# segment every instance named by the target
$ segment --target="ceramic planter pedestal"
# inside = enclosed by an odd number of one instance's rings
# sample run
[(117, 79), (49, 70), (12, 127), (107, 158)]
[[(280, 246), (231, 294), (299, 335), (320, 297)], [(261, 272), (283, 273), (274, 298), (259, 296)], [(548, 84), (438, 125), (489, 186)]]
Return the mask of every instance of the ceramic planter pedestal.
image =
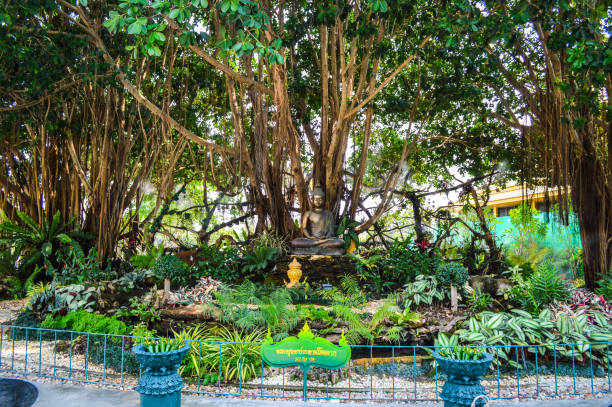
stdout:
[[(492, 356), (484, 352), (480, 360), (457, 360), (444, 357), (436, 352), (433, 355), (440, 368), (447, 376), (447, 380), (442, 389), (440, 396), (444, 401), (444, 407), (471, 407), (474, 400), (479, 396), (487, 394), (486, 390), (480, 383), (482, 377), (487, 371), (493, 360)], [(475, 405), (481, 407), (485, 405), (485, 400), (479, 399)]]
[(139, 361), (143, 372), (138, 384), (135, 390), (139, 392), (141, 396), (141, 407), (181, 407), (181, 390), (184, 386), (184, 382), (178, 372), (181, 362), (191, 347), (187, 344), (176, 351), (155, 353), (144, 351), (144, 345), (138, 345), (133, 347), (132, 351)]

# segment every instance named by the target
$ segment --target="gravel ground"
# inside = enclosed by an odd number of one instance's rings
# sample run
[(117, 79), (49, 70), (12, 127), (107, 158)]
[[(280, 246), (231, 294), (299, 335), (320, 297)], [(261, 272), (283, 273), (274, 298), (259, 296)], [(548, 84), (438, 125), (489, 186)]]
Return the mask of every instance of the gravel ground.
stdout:
[[(57, 352), (52, 341), (39, 341), (38, 332), (30, 332), (35, 336), (30, 340), (11, 340), (5, 333), (0, 348), (0, 369), (3, 375), (36, 376), (36, 381), (58, 380), (57, 378), (69, 378), (71, 382), (89, 386), (133, 389), (138, 379), (137, 374), (121, 374), (121, 370), (91, 361), (85, 351), (84, 341), (74, 341), (72, 354), (68, 341), (59, 343)], [(309, 380), (308, 396), (313, 399), (330, 397), (340, 399), (363, 400), (379, 399), (396, 400), (436, 400), (436, 395), (441, 389), (444, 380), (439, 379), (437, 385), (431, 376), (401, 377), (375, 373), (370, 379), (369, 371), (359, 367), (351, 366), (350, 379), (347, 366), (334, 374), (334, 383), (326, 383), (324, 370), (313, 370), (313, 378)], [(491, 397), (513, 399), (518, 397), (525, 398), (564, 399), (585, 397), (579, 393), (610, 393), (611, 387), (610, 376), (594, 377), (580, 377), (545, 375), (519, 377), (518, 381), (515, 375), (487, 377), (482, 382)], [(221, 393), (242, 396), (301, 397), (302, 381), (301, 373), (288, 369), (283, 372), (278, 369), (271, 369), (264, 378), (257, 378), (241, 385), (216, 384), (211, 386), (201, 386), (191, 383), (187, 384), (185, 390), (213, 395)], [(397, 369), (412, 369), (412, 365), (396, 364)], [(130, 356), (126, 350), (124, 357)]]

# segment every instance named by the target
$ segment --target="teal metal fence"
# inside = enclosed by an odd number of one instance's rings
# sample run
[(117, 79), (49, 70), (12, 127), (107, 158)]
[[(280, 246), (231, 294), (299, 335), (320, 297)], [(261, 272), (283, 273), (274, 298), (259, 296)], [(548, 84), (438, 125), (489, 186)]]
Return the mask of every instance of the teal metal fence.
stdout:
[[(134, 343), (145, 338), (40, 328), (0, 325), (0, 372), (100, 384), (122, 388), (132, 388), (138, 381), (140, 373), (137, 361), (130, 351)], [(490, 399), (522, 399), (612, 393), (611, 372), (612, 343), (594, 342), (590, 343), (496, 346), (486, 346), (487, 351), (493, 355), (494, 362), (483, 382)], [(352, 345), (353, 358), (344, 368), (334, 371), (314, 368), (308, 375), (308, 399), (317, 400), (440, 401), (438, 394), (445, 379), (429, 356), (434, 347), (389, 345)], [(221, 396), (297, 399), (302, 399), (302, 376), (299, 369), (276, 369), (267, 367), (251, 352), (253, 343), (197, 341), (186, 341), (192, 345), (194, 359), (201, 374), (186, 378), (185, 393)], [(246, 381), (241, 373), (247, 363), (257, 368)], [(229, 358), (223, 347), (232, 347), (238, 357)], [(225, 380), (233, 368), (239, 371), (232, 381)], [(219, 357), (209, 355), (218, 347)], [(203, 348), (210, 354), (203, 359)]]

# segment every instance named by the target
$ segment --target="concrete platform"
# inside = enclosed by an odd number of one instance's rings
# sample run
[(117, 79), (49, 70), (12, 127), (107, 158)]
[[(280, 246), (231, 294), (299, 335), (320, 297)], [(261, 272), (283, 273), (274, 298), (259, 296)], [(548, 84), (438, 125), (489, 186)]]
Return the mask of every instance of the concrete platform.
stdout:
[[(57, 383), (46, 383), (31, 381), (38, 387), (40, 395), (33, 407), (139, 407), (139, 394), (134, 391), (127, 391), (97, 388)], [(383, 406), (400, 406), (443, 407), (443, 403), (422, 403), (418, 404), (406, 403), (385, 403), (381, 402), (367, 403), (342, 403), (332, 400), (324, 402), (302, 402), (230, 398), (219, 398), (199, 396), (183, 395), (182, 402), (183, 407), (318, 407), (328, 406), (333, 404), (345, 407), (370, 407), (374, 405)], [(596, 399), (535, 401), (513, 402), (491, 402), (490, 407), (610, 407), (612, 403), (612, 397)]]

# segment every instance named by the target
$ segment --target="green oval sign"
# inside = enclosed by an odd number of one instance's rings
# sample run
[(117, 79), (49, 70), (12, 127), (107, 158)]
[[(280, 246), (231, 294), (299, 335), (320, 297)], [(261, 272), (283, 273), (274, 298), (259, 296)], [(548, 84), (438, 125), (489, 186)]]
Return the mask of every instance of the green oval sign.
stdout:
[(317, 337), (312, 333), (306, 322), (297, 337), (288, 337), (277, 343), (273, 343), (272, 337), (269, 333), (261, 348), (262, 359), (269, 365), (275, 367), (282, 367), (299, 366), (303, 371), (307, 371), (313, 366), (331, 369), (338, 369), (343, 367), (350, 360), (351, 354), (351, 350), (344, 336), (343, 332), (338, 346), (323, 338)]

